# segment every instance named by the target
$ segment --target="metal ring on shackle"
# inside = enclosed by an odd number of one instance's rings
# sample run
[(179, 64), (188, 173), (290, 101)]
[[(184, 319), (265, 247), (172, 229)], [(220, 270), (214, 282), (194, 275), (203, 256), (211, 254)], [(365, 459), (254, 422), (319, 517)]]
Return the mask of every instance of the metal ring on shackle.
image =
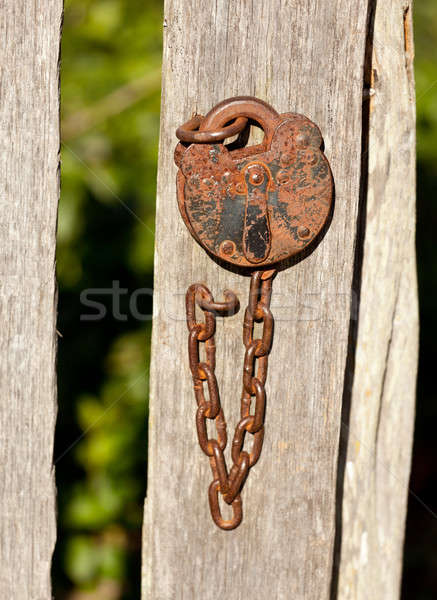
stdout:
[(234, 121), (229, 124), (216, 130), (204, 131), (206, 130), (200, 130), (204, 119), (201, 115), (195, 115), (194, 117), (181, 126), (176, 131), (176, 136), (180, 141), (188, 143), (212, 143), (219, 142), (242, 132), (247, 125), (248, 119), (244, 117), (231, 118), (229, 121)]

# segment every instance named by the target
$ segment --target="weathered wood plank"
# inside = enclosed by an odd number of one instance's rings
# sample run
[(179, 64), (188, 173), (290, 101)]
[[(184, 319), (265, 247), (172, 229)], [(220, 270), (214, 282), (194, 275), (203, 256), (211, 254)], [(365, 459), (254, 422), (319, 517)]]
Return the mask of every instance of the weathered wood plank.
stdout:
[[(336, 0), (324, 3), (264, 1), (202, 3), (198, 0), (167, 0), (165, 10), (162, 120), (159, 162), (155, 274), (155, 306), (150, 411), (149, 480), (144, 527), (143, 596), (149, 599), (228, 597), (232, 600), (278, 598), (330, 598), (335, 534), (337, 461), (344, 389), (353, 373), (345, 374), (356, 348), (349, 344), (352, 289), (357, 257), (355, 251), (362, 238), (359, 226), (360, 190), (363, 186), (362, 159), (362, 95), (369, 2), (364, 0)], [(206, 492), (211, 478), (208, 464), (198, 447), (194, 424), (194, 402), (186, 352), (187, 332), (184, 317), (184, 292), (195, 280), (205, 282), (217, 298), (226, 286), (238, 292), (243, 306), (248, 289), (248, 279), (221, 269), (192, 241), (178, 213), (175, 194), (173, 154), (176, 127), (195, 111), (203, 113), (223, 98), (238, 95), (252, 95), (265, 99), (281, 112), (292, 110), (306, 114), (321, 127), (336, 186), (336, 206), (330, 230), (313, 254), (275, 279), (271, 306), (277, 322), (267, 384), (266, 434), (262, 458), (250, 474), (243, 493), (245, 515), (242, 525), (232, 533), (218, 530), (210, 519)], [(242, 313), (217, 324), (217, 372), (225, 414), (231, 431), (237, 421), (243, 352), (241, 340)], [(408, 230), (412, 223), (409, 214), (402, 222)]]
[(369, 84), (376, 90), (370, 101), (367, 202), (365, 208), (365, 233), (355, 366), (349, 421), (344, 423), (344, 431), (348, 439), (341, 529), (342, 533), (339, 596), (342, 600), (392, 599), (399, 598), (404, 530), (413, 431), (418, 332), (414, 228), (415, 222), (415, 113), (413, 70), (413, 45), (411, 21), (411, 3), (400, 0), (377, 2), (374, 20), (373, 52)]
[(1, 255), (0, 306), (2, 334), (0, 340), (1, 397), (0, 416), (2, 482), (0, 488), (0, 598), (51, 599), (50, 582), (51, 557), (55, 541), (55, 495), (52, 459), (56, 410), (55, 335), (56, 301), (55, 272), (55, 249), (56, 217), (59, 192), (59, 106), (58, 69), (62, 0), (52, 0), (28, 2), (23, 0), (6, 0), (2, 3), (0, 26), (2, 43), (0, 123)]

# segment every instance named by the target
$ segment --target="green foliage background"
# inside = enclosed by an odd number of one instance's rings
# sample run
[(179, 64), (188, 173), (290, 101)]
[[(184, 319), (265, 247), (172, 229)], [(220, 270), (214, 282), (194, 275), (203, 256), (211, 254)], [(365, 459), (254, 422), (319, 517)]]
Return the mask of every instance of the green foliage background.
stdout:
[[(62, 52), (62, 189), (59, 216), (57, 261), (59, 288), (59, 413), (55, 454), (58, 491), (59, 533), (54, 569), (54, 593), (56, 598), (139, 599), (141, 523), (146, 480), (148, 369), (151, 321), (133, 319), (128, 303), (131, 293), (138, 288), (152, 288), (154, 205), (159, 118), (162, 18), (161, 1), (147, 0), (66, 0)], [(97, 321), (80, 321), (81, 314), (97, 312), (81, 305), (80, 294), (86, 288), (112, 288), (114, 281), (128, 292), (120, 296), (120, 313), (125, 320), (113, 319), (109, 294), (97, 293), (93, 298), (107, 305), (108, 312), (104, 319)], [(138, 308), (143, 315), (151, 314), (151, 296), (144, 293), (138, 300)]]
[(437, 296), (437, 68), (437, 3), (433, 0), (414, 0), (416, 62), (415, 66), (417, 110), (417, 231), (416, 235), (421, 327), (415, 439), (409, 500), (405, 549), (403, 592), (403, 600), (431, 600), (437, 597), (437, 555), (436, 551), (437, 527), (437, 498), (435, 482), (437, 478), (437, 439), (434, 425), (437, 418), (437, 397), (435, 379), (435, 347), (437, 336), (437, 313), (435, 309)]
[[(55, 598), (59, 599), (84, 600), (139, 599), (141, 524), (146, 481), (147, 411), (150, 321), (133, 319), (129, 306), (130, 295), (136, 288), (152, 288), (154, 205), (159, 115), (162, 18), (161, 0), (66, 0), (62, 53), (62, 190), (59, 217), (58, 250), (59, 309), (59, 411), (55, 455), (58, 488), (59, 534), (53, 572)], [(436, 196), (437, 124), (437, 4), (432, 0), (416, 1), (415, 15), (418, 118), (418, 258), (423, 326), (419, 385), (417, 431), (411, 489), (430, 507), (436, 504), (431, 481), (436, 476), (434, 427), (437, 405), (433, 382), (433, 340), (437, 335), (437, 319), (433, 306), (436, 298), (437, 270), (435, 239), (437, 220)], [(437, 555), (432, 552), (437, 521), (411, 496), (407, 534), (404, 598), (430, 600), (437, 591)], [(122, 320), (111, 317), (111, 297), (99, 292), (95, 298), (107, 306), (108, 314), (100, 321), (83, 321), (80, 314), (96, 312), (81, 305), (81, 291), (90, 288), (112, 288), (115, 284), (127, 291), (119, 297)], [(143, 315), (151, 314), (151, 296), (144, 292), (137, 304)]]

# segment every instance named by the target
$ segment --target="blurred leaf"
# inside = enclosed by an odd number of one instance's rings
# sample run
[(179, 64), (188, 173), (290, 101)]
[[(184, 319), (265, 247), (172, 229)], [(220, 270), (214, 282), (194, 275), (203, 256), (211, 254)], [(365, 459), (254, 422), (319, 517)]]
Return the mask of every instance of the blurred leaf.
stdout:
[(71, 579), (78, 584), (82, 585), (91, 583), (97, 577), (99, 566), (99, 557), (92, 539), (86, 536), (81, 536), (77, 535), (70, 538), (67, 544), (67, 548), (65, 566), (66, 571)]

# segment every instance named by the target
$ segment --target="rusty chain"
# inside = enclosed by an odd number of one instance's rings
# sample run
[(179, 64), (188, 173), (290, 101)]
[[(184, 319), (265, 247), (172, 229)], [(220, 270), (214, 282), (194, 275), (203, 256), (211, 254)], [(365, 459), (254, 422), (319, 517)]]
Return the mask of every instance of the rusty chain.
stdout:
[[(227, 289), (224, 293), (225, 302), (216, 302), (207, 287), (201, 284), (193, 284), (188, 288), (186, 296), (186, 314), (189, 333), (188, 340), (189, 363), (193, 379), (194, 394), (197, 402), (196, 423), (197, 434), (200, 447), (209, 458), (213, 477), (208, 494), (212, 518), (218, 527), (225, 530), (231, 530), (237, 527), (242, 519), (242, 507), (241, 492), (250, 469), (259, 459), (264, 439), (265, 389), (269, 354), (273, 335), (273, 316), (270, 310), (272, 283), (276, 270), (252, 272), (248, 305), (245, 311), (243, 326), (243, 342), (246, 349), (243, 370), (243, 389), (241, 398), (240, 419), (235, 430), (231, 451), (233, 465), (228, 473), (224, 452), (227, 442), (226, 424), (221, 404), (215, 370), (215, 331), (217, 314), (224, 316), (233, 314), (238, 310), (239, 302), (235, 294)], [(227, 504), (232, 505), (233, 515), (228, 521), (222, 518), (219, 502), (219, 492)], [(207, 419), (214, 420), (217, 433), (217, 438), (208, 438)], [(244, 450), (246, 431), (255, 436), (250, 454)], [(254, 327), (256, 322), (263, 323), (262, 338), (254, 338)], [(204, 312), (204, 322), (196, 321), (196, 303)], [(201, 343), (205, 344), (206, 361), (200, 361), (199, 348)], [(209, 399), (205, 398), (204, 381), (207, 385)], [(253, 413), (251, 413), (252, 398), (256, 399)]]

